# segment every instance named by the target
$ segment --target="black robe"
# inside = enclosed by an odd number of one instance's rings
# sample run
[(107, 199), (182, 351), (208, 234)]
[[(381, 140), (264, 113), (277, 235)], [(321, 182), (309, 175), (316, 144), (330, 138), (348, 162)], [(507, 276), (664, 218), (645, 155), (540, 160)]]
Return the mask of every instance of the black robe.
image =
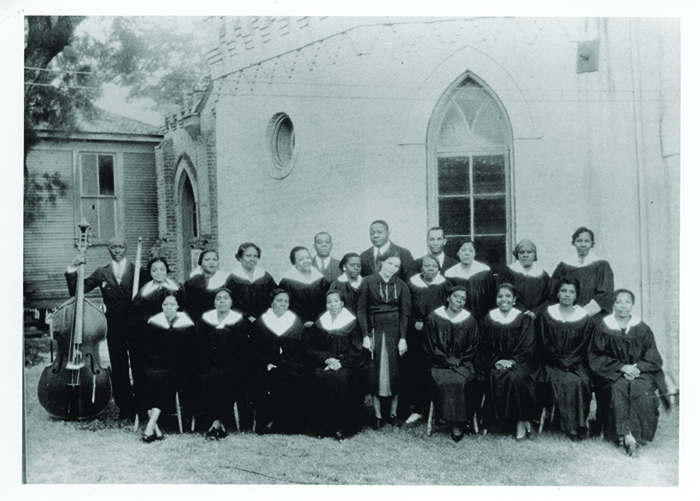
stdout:
[[(362, 350), (362, 334), (356, 319), (348, 310), (344, 310), (336, 320), (337, 327), (330, 323), (330, 314), (325, 312), (308, 332), (306, 340), (307, 360), (311, 370), (311, 388), (314, 428), (318, 431), (330, 431), (341, 430), (346, 433), (351, 433), (357, 429), (360, 421), (363, 402), (362, 379), (362, 370), (367, 363)], [(329, 357), (340, 360), (341, 368), (337, 370), (326, 370), (326, 361)]]
[(242, 269), (233, 271), (229, 276), (225, 285), (232, 293), (232, 298), (233, 302), (232, 309), (242, 312), (246, 319), (252, 317), (256, 319), (269, 308), (271, 301), (270, 292), (278, 286), (275, 281), (269, 273), (265, 272), (262, 276), (254, 275), (254, 280), (251, 282)]
[[(481, 357), (485, 374), (486, 398), (484, 405), (484, 423), (487, 427), (498, 421), (507, 421), (534, 420), (539, 418), (541, 407), (538, 403), (537, 384), (539, 373), (536, 351), (536, 338), (532, 318), (513, 308), (516, 313), (509, 323), (503, 324), (493, 320), (490, 313), (485, 316), (479, 324)], [(495, 369), (495, 363), (502, 359), (515, 361), (515, 365), (509, 369), (499, 370)], [(501, 315), (500, 310), (492, 310), (495, 315)]]
[(603, 260), (597, 260), (586, 265), (578, 267), (564, 262), (559, 263), (553, 273), (550, 282), (551, 285), (549, 303), (558, 303), (556, 287), (560, 279), (565, 277), (570, 279), (577, 278), (580, 284), (580, 292), (577, 296), (577, 304), (584, 307), (589, 303), (591, 299), (595, 300), (602, 310), (603, 314), (612, 312), (612, 294), (614, 290), (614, 277), (613, 272), (608, 262)]
[(218, 419), (229, 425), (234, 403), (245, 395), (245, 377), (248, 360), (249, 324), (239, 312), (230, 311), (229, 316), (219, 325), (216, 309), (204, 313), (197, 323), (193, 342), (194, 374), (198, 400), (198, 408), (206, 419), (207, 427), (213, 420)]
[(540, 274), (536, 276), (524, 274), (522, 268), (514, 263), (499, 274), (498, 283), (509, 283), (514, 286), (516, 293), (516, 301), (517, 307), (523, 311), (531, 311), (539, 315), (544, 308), (550, 292), (550, 276), (546, 271), (542, 270)]
[(342, 279), (346, 275), (341, 275), (341, 278), (335, 279), (331, 285), (329, 290), (337, 291), (340, 295), (341, 299), (344, 303), (344, 307), (351, 313), (357, 317), (357, 302), (359, 294), (359, 285), (357, 289), (352, 286), (349, 281)]
[(479, 322), (496, 305), (495, 298), (497, 293), (496, 286), (496, 280), (490, 268), (486, 265), (475, 261), (472, 265), (473, 273), (469, 278), (464, 278), (461, 274), (461, 264), (458, 264), (445, 271), (445, 276), (450, 282), (452, 286), (462, 286), (466, 288), (467, 292), (467, 298), (465, 307)]
[(454, 319), (448, 319), (444, 306), (432, 312), (425, 321), (423, 332), (425, 337), (423, 348), (426, 358), (427, 375), (432, 387), (437, 416), (447, 421), (456, 422), (468, 422), (480, 404), (481, 391), (477, 379), (476, 365), (479, 347), (479, 336), (477, 322), (471, 314), (464, 310)]
[(555, 401), (559, 414), (560, 429), (567, 432), (585, 429), (592, 396), (591, 378), (589, 372), (587, 354), (594, 327), (594, 323), (582, 308), (577, 308), (572, 319), (564, 321), (558, 313), (559, 305), (552, 305), (540, 315), (535, 323), (542, 357), (542, 379)]
[(330, 285), (326, 278), (313, 267), (313, 271), (317, 278), (310, 284), (294, 278), (294, 270), (287, 274), (280, 282), (279, 287), (289, 292), (290, 304), (289, 309), (299, 316), (303, 323), (314, 321), (325, 311), (326, 305), (325, 293), (329, 290)]
[[(308, 406), (307, 372), (304, 362), (305, 351), (303, 338), (304, 326), (298, 316), (289, 310), (285, 315), (291, 315), (293, 319), (287, 328), (279, 335), (266, 323), (266, 314), (274, 315), (271, 309), (256, 319), (250, 336), (251, 356), (251, 370), (254, 405), (257, 411), (256, 421), (258, 427), (274, 422), (275, 431), (290, 432), (302, 431), (306, 425)], [(269, 363), (277, 367), (267, 370)]]
[(400, 339), (406, 339), (411, 307), (410, 291), (403, 281), (394, 276), (387, 282), (378, 273), (364, 278), (359, 290), (358, 303), (358, 319), (363, 335), (373, 338), (372, 362), (369, 373), (371, 390), (374, 395), (389, 396), (397, 394), (400, 388), (400, 360), (398, 345)]
[(201, 273), (194, 274), (184, 284), (185, 291), (187, 295), (188, 305), (187, 311), (193, 321), (197, 321), (203, 313), (214, 308), (214, 300), (218, 290), (226, 285), (228, 275), (222, 271), (218, 271), (211, 277), (207, 278)]
[[(598, 324), (591, 343), (588, 356), (590, 367), (596, 382), (596, 398), (600, 411), (599, 416), (602, 420), (604, 436), (611, 441), (617, 441), (619, 437), (630, 432), (642, 444), (652, 441), (657, 427), (659, 413), (656, 390), (665, 395), (666, 389), (661, 357), (657, 349), (653, 333), (647, 325), (634, 317), (624, 333), (619, 327), (611, 314)], [(639, 377), (628, 381), (620, 370), (621, 366), (628, 364), (637, 366), (641, 373)]]

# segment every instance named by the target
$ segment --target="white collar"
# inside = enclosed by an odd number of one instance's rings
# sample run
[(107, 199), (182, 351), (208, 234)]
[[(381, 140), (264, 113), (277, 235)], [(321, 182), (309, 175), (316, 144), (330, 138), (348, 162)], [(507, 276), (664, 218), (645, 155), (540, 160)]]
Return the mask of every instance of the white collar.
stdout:
[(345, 272), (342, 272), (344, 273), (336, 279), (340, 282), (348, 282), (352, 287), (356, 289), (359, 288), (363, 278), (361, 275), (358, 275), (358, 279), (355, 281), (350, 281)]
[(477, 261), (473, 261), (468, 274), (463, 270), (461, 263), (455, 265), (448, 269), (445, 273), (445, 277), (460, 278), (468, 279), (472, 276), (480, 272), (490, 270), (489, 266), (483, 263)]
[[(616, 330), (621, 331), (621, 327), (619, 325), (613, 314), (605, 317), (603, 320), (607, 327), (608, 327), (612, 330)], [(641, 318), (640, 318), (632, 314), (629, 322), (627, 328), (628, 329), (641, 323)]]
[(464, 309), (457, 314), (454, 318), (450, 318), (447, 313), (446, 306), (442, 306), (433, 311), (438, 315), (454, 324), (462, 322), (471, 316), (470, 312)]
[[(172, 328), (180, 328), (192, 326), (195, 324), (193, 322), (185, 312), (179, 311), (177, 313), (178, 318)], [(154, 316), (149, 319), (148, 323), (152, 323), (166, 329), (170, 329), (170, 325), (163, 312), (162, 312)]]
[(265, 271), (260, 265), (256, 265), (253, 274), (253, 278), (252, 282), (245, 271), (239, 261), (234, 267), (231, 273), (237, 277), (252, 283), (261, 278), (265, 276)]
[[(229, 275), (221, 270), (217, 270), (208, 280), (207, 287), (210, 290), (217, 289), (225, 285), (226, 280), (227, 280)], [(197, 275), (201, 275), (204, 276), (201, 266), (198, 266), (191, 272), (190, 277), (193, 277)]]
[(536, 277), (540, 276), (545, 272), (541, 266), (538, 262), (534, 262), (530, 270), (525, 270), (520, 262), (516, 260), (507, 267), (513, 272), (527, 276)]
[(173, 291), (179, 291), (179, 285), (169, 278), (166, 278), (162, 284), (158, 285), (152, 280), (143, 286), (140, 292), (142, 297), (145, 297), (151, 294), (160, 288), (164, 288)]
[(324, 277), (315, 267), (311, 267), (310, 272), (310, 276), (306, 276), (301, 274), (297, 268), (293, 266), (283, 275), (283, 279), (284, 278), (307, 284), (311, 284)]
[(391, 245), (390, 239), (387, 243), (382, 246), (383, 247), (378, 248), (375, 246), (373, 246), (375, 259), (376, 259), (378, 255), (382, 255), (386, 253)]
[(280, 317), (277, 317), (270, 307), (261, 317), (262, 320), (269, 329), (278, 336), (283, 336), (286, 332), (293, 324), (296, 319), (296, 315), (292, 312), (288, 310)]
[(503, 325), (512, 323), (518, 316), (522, 312), (516, 308), (512, 308), (506, 317), (501, 314), (500, 309), (496, 308), (489, 312), (489, 317), (494, 321)]
[(432, 283), (428, 284), (423, 280), (422, 275), (419, 273), (410, 278), (409, 280), (414, 286), (421, 288), (427, 288), (434, 285), (439, 285), (445, 282), (446, 280), (442, 275), (438, 274), (434, 279)]
[(204, 313), (201, 318), (211, 325), (216, 327), (218, 329), (222, 329), (227, 326), (235, 324), (241, 320), (242, 315), (236, 311), (230, 310), (227, 316), (220, 322), (219, 322), (217, 313), (216, 309), (214, 309)]
[(586, 310), (581, 307), (577, 305), (573, 305), (574, 311), (570, 317), (565, 320), (562, 315), (559, 308), (559, 304), (554, 304), (546, 308), (548, 312), (553, 319), (562, 322), (575, 322), (587, 316)]
[(574, 252), (567, 257), (564, 261), (567, 264), (576, 267), (582, 267), (591, 264), (599, 259), (595, 253), (591, 248), (588, 255), (584, 259), (582, 264), (579, 260), (578, 252), (574, 248)]
[(327, 310), (319, 319), (321, 324), (327, 331), (340, 329), (344, 327), (355, 320), (355, 316), (351, 313), (344, 307), (343, 307), (337, 318), (333, 321), (329, 312)]
[(127, 260), (128, 259), (124, 258), (119, 262), (112, 260), (111, 262), (112, 266), (112, 270), (115, 276), (119, 279), (121, 279), (125, 270)]

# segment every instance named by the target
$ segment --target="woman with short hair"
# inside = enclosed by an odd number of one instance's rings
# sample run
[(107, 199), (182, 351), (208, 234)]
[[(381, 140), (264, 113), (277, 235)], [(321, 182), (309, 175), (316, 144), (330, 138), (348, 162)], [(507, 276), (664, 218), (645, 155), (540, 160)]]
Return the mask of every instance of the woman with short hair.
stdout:
[(353, 251), (344, 255), (339, 264), (340, 269), (343, 271), (342, 275), (335, 279), (331, 285), (330, 290), (338, 291), (344, 304), (344, 307), (354, 315), (357, 313), (357, 300), (360, 286), (364, 277), (360, 276), (361, 270), (361, 256)]
[(465, 287), (467, 291), (467, 302), (465, 307), (479, 322), (495, 305), (494, 301), (495, 293), (495, 278), (491, 269), (488, 265), (475, 260), (476, 254), (476, 248), (474, 242), (470, 239), (466, 239), (459, 246), (457, 255), (460, 262), (445, 271), (445, 276), (453, 286), (459, 285)]
[(234, 267), (226, 282), (226, 288), (232, 292), (232, 296), (234, 309), (241, 312), (248, 321), (252, 323), (269, 308), (269, 294), (277, 285), (271, 275), (263, 269), (259, 262), (261, 255), (261, 249), (251, 241), (240, 245), (235, 256), (239, 264)]
[(522, 239), (513, 250), (513, 255), (516, 260), (507, 267), (498, 277), (499, 283), (511, 283), (515, 288), (517, 301), (525, 313), (534, 318), (546, 302), (550, 291), (550, 275), (538, 264), (537, 247), (530, 239)]
[(189, 309), (188, 312), (193, 321), (197, 321), (205, 311), (210, 310), (213, 303), (217, 290), (225, 285), (229, 275), (219, 269), (219, 255), (218, 251), (212, 248), (206, 248), (200, 254), (198, 260), (198, 266), (192, 272), (189, 279), (185, 282), (184, 286), (187, 296)]
[(290, 251), (290, 261), (293, 266), (284, 274), (279, 286), (287, 291), (289, 295), (289, 309), (299, 316), (305, 327), (311, 327), (316, 320), (325, 310), (325, 294), (330, 286), (328, 280), (316, 269), (312, 265), (313, 261), (308, 248), (297, 246)]

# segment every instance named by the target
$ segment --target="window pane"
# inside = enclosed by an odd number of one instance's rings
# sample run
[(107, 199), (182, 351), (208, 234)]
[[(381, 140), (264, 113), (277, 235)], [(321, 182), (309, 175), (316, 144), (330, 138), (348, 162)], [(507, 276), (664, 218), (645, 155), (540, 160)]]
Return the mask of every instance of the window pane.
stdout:
[(479, 144), (494, 146), (500, 146), (505, 145), (505, 133), (506, 131), (505, 120), (494, 100), (488, 100), (484, 105), (480, 111), (476, 121), (473, 125), (472, 132), (475, 138)]
[(91, 199), (81, 199), (81, 216), (85, 218), (90, 226), (90, 231), (92, 236), (99, 238), (98, 217), (98, 200), (93, 198)]
[(83, 154), (81, 157), (81, 167), (82, 189), (82, 195), (98, 195), (97, 180), (97, 156), (93, 154)]
[(490, 96), (481, 88), (472, 83), (472, 84), (460, 88), (455, 94), (454, 100), (461, 109), (470, 127), (472, 126), (478, 112), (485, 100), (490, 99)]
[(446, 195), (457, 194), (466, 195), (470, 194), (469, 185), (469, 157), (438, 157), (438, 191), (439, 195)]
[(446, 234), (460, 234), (467, 235), (471, 234), (470, 221), (470, 208), (469, 197), (457, 197), (451, 198), (439, 199), (439, 224), (443, 229)]
[(475, 234), (483, 234), (506, 233), (506, 210), (505, 197), (500, 196), (498, 197), (490, 197), (484, 198), (475, 196), (474, 205)]
[(467, 125), (462, 114), (454, 103), (450, 104), (447, 112), (440, 125), (438, 139), (438, 148), (461, 146), (467, 145), (470, 135)]
[(100, 195), (113, 196), (115, 192), (114, 189), (115, 184), (114, 181), (113, 156), (109, 155), (99, 155), (98, 159), (99, 161), (99, 191)]
[(99, 213), (100, 217), (99, 221), (100, 225), (100, 231), (99, 235), (101, 239), (108, 239), (115, 236), (115, 199), (105, 198), (99, 200)]
[(473, 173), (474, 189), (474, 194), (499, 193), (505, 193), (505, 155), (490, 155), (488, 156), (474, 156), (473, 161), (474, 169)]
[(506, 255), (506, 235), (500, 235), (496, 236), (482, 237), (475, 236), (475, 246), (477, 253), (476, 260), (483, 262), (491, 266), (492, 270), (496, 272), (504, 267), (507, 262)]

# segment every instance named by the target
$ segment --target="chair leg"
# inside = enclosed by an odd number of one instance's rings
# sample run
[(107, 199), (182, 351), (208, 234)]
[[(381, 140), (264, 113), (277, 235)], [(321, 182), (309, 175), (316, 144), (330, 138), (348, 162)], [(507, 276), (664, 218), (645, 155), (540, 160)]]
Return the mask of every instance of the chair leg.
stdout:
[(178, 421), (179, 431), (181, 435), (183, 432), (183, 428), (182, 417), (179, 398), (179, 393), (176, 392), (175, 398), (175, 402), (177, 418)]
[(433, 423), (434, 415), (434, 403), (431, 399), (429, 410), (429, 413), (427, 421), (427, 435), (430, 436), (432, 432)]
[(476, 411), (473, 415), (473, 428), (475, 433), (477, 434), (479, 433), (479, 429), (478, 422), (477, 414)]
[(195, 430), (195, 422), (196, 416), (194, 415), (192, 415), (191, 424), (191, 432), (194, 432)]
[(546, 412), (546, 406), (543, 405), (541, 414), (540, 419), (538, 434), (541, 434), (543, 430), (544, 424), (544, 422), (546, 418), (547, 413)]
[(136, 413), (134, 423), (133, 432), (136, 433), (138, 432), (139, 426), (139, 417), (138, 413)]
[(233, 410), (234, 412), (234, 418), (237, 430), (240, 432), (241, 430), (240, 417), (237, 402), (234, 402)]

